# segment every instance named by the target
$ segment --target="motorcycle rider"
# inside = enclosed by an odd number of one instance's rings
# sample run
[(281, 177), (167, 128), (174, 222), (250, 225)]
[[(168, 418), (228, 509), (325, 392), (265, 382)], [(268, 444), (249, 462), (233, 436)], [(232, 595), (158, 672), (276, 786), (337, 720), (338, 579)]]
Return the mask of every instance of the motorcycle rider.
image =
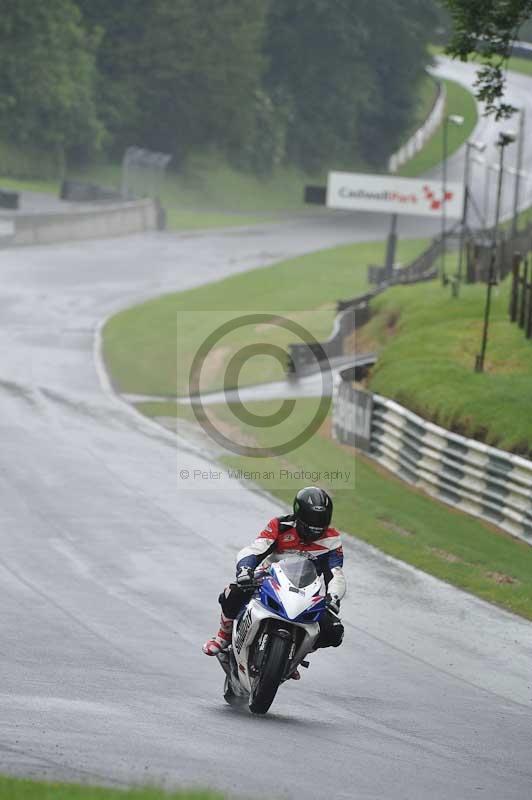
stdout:
[[(236, 582), (228, 585), (218, 598), (222, 609), (219, 632), (203, 645), (203, 652), (210, 656), (215, 656), (230, 645), (233, 621), (249, 599), (249, 588), (253, 581), (255, 568), (266, 568), (290, 554), (297, 553), (311, 558), (319, 575), (323, 575), (327, 590), (326, 600), (327, 610), (320, 621), (320, 632), (314, 649), (340, 645), (343, 638), (344, 628), (337, 614), (346, 589), (346, 583), (343, 571), (343, 551), (339, 532), (330, 526), (333, 508), (332, 499), (323, 489), (316, 487), (306, 487), (299, 491), (294, 500), (292, 514), (275, 518), (270, 521), (251, 545), (242, 549), (237, 555)], [(296, 679), (300, 677), (297, 671), (291, 676)]]

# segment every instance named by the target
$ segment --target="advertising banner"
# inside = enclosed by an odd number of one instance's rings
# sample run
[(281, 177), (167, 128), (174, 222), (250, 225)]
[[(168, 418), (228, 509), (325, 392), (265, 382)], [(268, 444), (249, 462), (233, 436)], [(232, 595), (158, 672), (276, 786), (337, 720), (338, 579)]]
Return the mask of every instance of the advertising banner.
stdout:
[(436, 218), (441, 217), (444, 203), (446, 218), (461, 218), (463, 203), (463, 183), (447, 183), (444, 198), (442, 181), (402, 178), (391, 175), (377, 175), (331, 172), (328, 176), (326, 206), (337, 209), (367, 211), (391, 214), (406, 214), (432, 217)]

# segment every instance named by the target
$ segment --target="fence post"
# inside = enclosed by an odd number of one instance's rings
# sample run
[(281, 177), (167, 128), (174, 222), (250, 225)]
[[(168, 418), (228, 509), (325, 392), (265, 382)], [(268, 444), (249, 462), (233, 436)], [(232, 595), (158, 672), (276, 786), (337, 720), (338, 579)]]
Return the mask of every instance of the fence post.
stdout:
[(502, 238), (497, 249), (497, 266), (496, 279), (499, 282), (503, 280), (507, 273), (506, 270), (506, 242), (504, 238)]
[(519, 282), (522, 286), (522, 290), (520, 300), (519, 320), (518, 323), (520, 328), (523, 329), (525, 325), (526, 297), (526, 287), (528, 280), (528, 259), (524, 263), (524, 272), (522, 278), (519, 279)]
[(512, 284), (509, 314), (510, 312), (510, 321), (515, 322), (517, 318), (518, 298), (518, 290), (519, 272), (521, 260), (521, 254), (517, 252), (513, 254), (512, 265)]
[(531, 278), (531, 282), (526, 284), (526, 292), (528, 304), (528, 313), (526, 327), (526, 338), (528, 339), (532, 338), (532, 275)]

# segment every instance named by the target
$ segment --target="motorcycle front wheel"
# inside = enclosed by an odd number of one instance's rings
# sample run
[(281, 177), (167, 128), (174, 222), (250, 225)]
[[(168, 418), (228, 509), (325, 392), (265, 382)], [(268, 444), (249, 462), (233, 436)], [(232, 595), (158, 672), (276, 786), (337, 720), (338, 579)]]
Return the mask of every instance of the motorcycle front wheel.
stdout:
[(287, 668), (291, 646), (291, 638), (285, 638), (271, 633), (268, 644), (268, 649), (261, 672), (253, 688), (249, 703), (250, 711), (255, 714), (265, 714), (269, 709), (275, 697), (280, 684)]

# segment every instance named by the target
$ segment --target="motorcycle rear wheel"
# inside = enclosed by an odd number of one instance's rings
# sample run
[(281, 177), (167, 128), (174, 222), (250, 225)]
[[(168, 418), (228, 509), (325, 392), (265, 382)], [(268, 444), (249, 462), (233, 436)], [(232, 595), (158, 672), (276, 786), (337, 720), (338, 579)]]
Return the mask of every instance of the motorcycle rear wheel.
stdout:
[(249, 710), (255, 714), (265, 714), (269, 709), (275, 697), (280, 684), (287, 668), (291, 646), (291, 639), (272, 634), (268, 646), (268, 650), (261, 673), (253, 689), (249, 703)]

